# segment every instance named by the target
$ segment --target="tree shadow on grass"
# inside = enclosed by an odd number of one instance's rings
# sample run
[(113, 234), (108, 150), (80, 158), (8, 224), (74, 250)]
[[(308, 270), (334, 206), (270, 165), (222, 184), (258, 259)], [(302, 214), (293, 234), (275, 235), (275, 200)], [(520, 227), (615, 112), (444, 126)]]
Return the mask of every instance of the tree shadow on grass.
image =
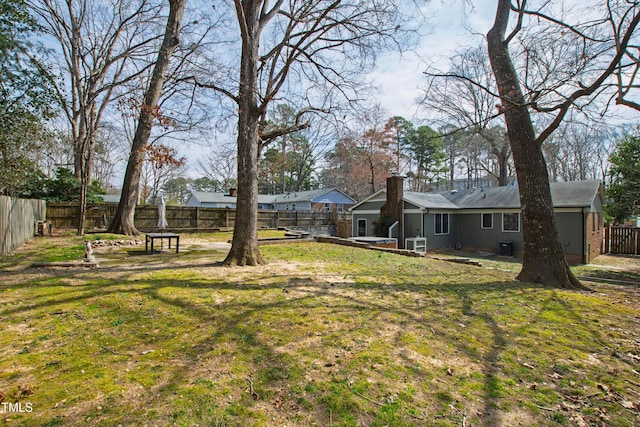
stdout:
[(624, 286), (639, 289), (640, 287), (640, 271), (635, 270), (629, 271), (625, 270), (595, 269), (589, 269), (581, 272), (577, 275), (584, 281), (603, 282), (606, 284)]
[[(338, 336), (343, 335), (347, 344), (355, 341), (347, 335), (358, 329), (348, 320), (339, 320), (341, 315), (376, 325), (378, 316), (395, 325), (396, 335), (388, 344), (402, 345), (400, 334), (410, 324), (420, 325), (423, 329), (431, 329), (438, 339), (448, 343), (480, 366), (483, 380), (481, 396), (483, 407), (479, 423), (485, 426), (502, 425), (499, 409), (503, 396), (501, 356), (510, 343), (505, 334), (526, 333), (527, 325), (544, 321), (543, 313), (551, 311), (566, 317), (595, 338), (602, 339), (597, 330), (584, 322), (574, 307), (554, 293), (546, 293), (538, 307), (529, 311), (530, 317), (517, 330), (502, 324), (494, 315), (484, 311), (483, 298), (498, 298), (513, 292), (535, 293), (544, 289), (538, 286), (514, 282), (469, 284), (436, 284), (404, 283), (396, 285), (367, 281), (319, 282), (310, 277), (275, 276), (271, 273), (255, 274), (249, 280), (211, 279), (202, 274), (187, 278), (139, 278), (139, 273), (193, 268), (193, 266), (144, 266), (122, 273), (116, 284), (110, 279), (91, 279), (81, 272), (77, 280), (86, 280), (85, 284), (44, 283), (36, 286), (62, 288), (61, 293), (37, 296), (16, 306), (7, 306), (0, 312), (4, 318), (36, 318), (48, 312), (67, 310), (70, 304), (103, 305), (107, 319), (126, 319), (151, 325), (161, 317), (169, 318), (163, 325), (171, 329), (183, 316), (195, 338), (182, 339), (183, 347), (175, 347), (176, 336), (162, 330), (151, 342), (139, 337), (139, 342), (114, 342), (103, 356), (116, 359), (130, 348), (138, 352), (134, 358), (141, 358), (139, 348), (152, 345), (157, 348), (171, 348), (177, 363), (162, 357), (156, 362), (163, 366), (164, 380), (150, 393), (126, 405), (133, 405), (136, 411), (176, 401), (180, 389), (192, 387), (194, 372), (201, 372), (205, 360), (233, 362), (212, 351), (226, 342), (239, 358), (234, 385), (236, 403), (252, 410), (243, 416), (256, 418), (263, 407), (257, 403), (266, 401), (275, 405), (280, 398), (288, 401), (276, 411), (283, 417), (298, 404), (287, 397), (289, 377), (295, 373), (296, 386), (305, 387), (304, 373), (315, 369), (297, 353), (288, 354), (281, 344), (269, 340), (273, 335), (273, 328), (281, 328), (283, 335), (298, 325), (286, 316), (306, 310), (310, 319), (324, 325), (323, 320), (332, 319)], [(339, 395), (343, 406), (322, 394), (330, 391), (309, 392), (315, 408), (302, 411), (304, 420), (328, 424), (331, 417), (347, 417), (346, 412), (355, 411), (375, 418), (379, 413), (378, 405), (362, 400), (357, 394)], [(455, 328), (456, 318), (475, 320), (484, 324), (489, 334), (477, 338), (484, 344), (482, 353), (459, 340)], [(103, 302), (107, 298), (122, 298), (128, 295), (142, 297), (140, 312), (133, 317), (131, 305)], [(205, 291), (222, 298), (219, 304), (208, 300), (197, 302), (195, 293)], [(78, 410), (77, 421), (90, 416), (105, 417), (93, 408)], [(333, 369), (347, 375), (357, 368), (347, 365), (336, 365)], [(226, 416), (232, 412), (220, 407), (215, 416)], [(200, 336), (197, 325), (212, 332)], [(174, 416), (195, 416), (187, 410)], [(320, 345), (321, 338), (312, 338), (314, 345)], [(380, 401), (384, 396), (373, 396), (371, 400)], [(372, 393), (380, 392), (372, 386), (367, 386)], [(343, 392), (348, 392), (351, 386), (345, 383)]]

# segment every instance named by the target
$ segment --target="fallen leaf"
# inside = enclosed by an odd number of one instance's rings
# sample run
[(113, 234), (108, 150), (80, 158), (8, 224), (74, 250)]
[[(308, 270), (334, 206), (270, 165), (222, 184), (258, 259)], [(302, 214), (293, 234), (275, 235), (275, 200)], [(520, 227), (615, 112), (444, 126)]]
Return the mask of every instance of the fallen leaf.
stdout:
[(629, 409), (633, 409), (635, 408), (635, 404), (631, 401), (625, 400), (626, 401), (622, 401), (621, 404), (624, 408)]
[(628, 354), (627, 352), (627, 356), (632, 359), (638, 361), (640, 361), (640, 356), (634, 354), (629, 352)]

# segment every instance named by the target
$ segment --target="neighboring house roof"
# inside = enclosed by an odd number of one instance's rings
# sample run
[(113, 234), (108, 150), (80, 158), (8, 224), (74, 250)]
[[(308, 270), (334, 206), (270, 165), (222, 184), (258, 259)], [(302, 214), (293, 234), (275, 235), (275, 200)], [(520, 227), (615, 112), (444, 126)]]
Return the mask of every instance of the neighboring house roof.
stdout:
[(285, 194), (274, 195), (273, 203), (286, 203), (309, 202), (322, 203), (320, 202), (330, 201), (330, 199), (322, 198), (330, 193), (335, 192), (342, 196), (352, 203), (356, 202), (355, 200), (339, 190), (332, 188), (326, 188), (324, 189), (311, 190), (307, 191), (293, 192)]
[[(451, 202), (461, 209), (520, 209), (520, 203), (519, 190), (517, 186), (481, 188), (447, 192), (442, 194)], [(599, 180), (583, 180), (585, 181), (555, 182), (550, 184), (552, 200), (555, 208), (567, 208), (588, 207), (592, 205), (601, 189)]]
[[(203, 191), (192, 191), (191, 197), (195, 198), (198, 202), (203, 203), (215, 203), (219, 204), (224, 203), (230, 203), (235, 204), (237, 200), (237, 197), (231, 196), (227, 193), (201, 192)], [(258, 204), (272, 204), (273, 202), (274, 196), (270, 195), (258, 195)]]
[(118, 203), (120, 202), (121, 194), (120, 193), (116, 194), (100, 194), (96, 196), (102, 198), (105, 203)]
[(236, 203), (236, 197), (229, 196), (228, 193), (216, 193), (212, 192), (192, 191), (191, 196), (201, 203)]
[[(403, 192), (403, 200), (424, 209), (445, 209), (449, 210), (470, 209), (520, 209), (519, 190), (517, 186), (506, 186), (504, 187), (476, 188), (464, 190), (455, 190), (444, 193), (433, 193)], [(562, 182), (551, 183), (550, 186), (553, 203), (555, 208), (578, 208), (592, 206), (597, 197), (602, 197), (602, 189), (599, 180), (586, 180), (582, 181)], [(351, 211), (355, 210), (364, 203), (376, 200), (386, 200), (386, 190), (380, 190), (352, 207)]]
[[(329, 201), (324, 196), (334, 192), (345, 198), (345, 202), (351, 201), (353, 204), (356, 201), (344, 193), (334, 188), (323, 189), (297, 192), (285, 194), (273, 195), (258, 195), (258, 204), (265, 204), (291, 203), (310, 202), (320, 202)], [(236, 203), (237, 198), (226, 193), (219, 193), (196, 191), (192, 191), (191, 197), (201, 203)]]

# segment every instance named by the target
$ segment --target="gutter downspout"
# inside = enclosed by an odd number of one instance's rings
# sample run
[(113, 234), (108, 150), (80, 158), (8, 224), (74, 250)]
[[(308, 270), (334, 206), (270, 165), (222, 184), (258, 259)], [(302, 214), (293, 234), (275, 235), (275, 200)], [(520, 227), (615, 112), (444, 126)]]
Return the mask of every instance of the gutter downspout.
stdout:
[(404, 194), (401, 200), (401, 207), (400, 211), (401, 211), (400, 215), (401, 221), (401, 226), (400, 230), (402, 234), (402, 236), (398, 235), (402, 243), (402, 249), (406, 249), (404, 244), (405, 234), (405, 226), (406, 220), (405, 222), (404, 207)]
[[(430, 213), (430, 209), (428, 208), (424, 208), (426, 209), (423, 209), (421, 224), (421, 237), (428, 238), (425, 234), (425, 226), (426, 216)], [(428, 248), (429, 239), (427, 239), (426, 242), (425, 246), (425, 250), (429, 249)]]
[(587, 214), (586, 212), (585, 214), (585, 207), (581, 208), (582, 216), (582, 223), (583, 245), (583, 251), (582, 260), (583, 264), (588, 264), (589, 260), (588, 245), (587, 240), (588, 242), (587, 235), (586, 222), (587, 222), (585, 218)]

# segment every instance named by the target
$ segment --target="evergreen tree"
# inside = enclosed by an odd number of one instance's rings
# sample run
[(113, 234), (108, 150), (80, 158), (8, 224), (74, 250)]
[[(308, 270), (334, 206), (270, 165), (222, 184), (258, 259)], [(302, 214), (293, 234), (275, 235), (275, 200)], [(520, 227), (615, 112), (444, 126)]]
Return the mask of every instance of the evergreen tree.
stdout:
[(607, 211), (613, 218), (615, 223), (622, 223), (631, 217), (640, 215), (640, 136), (636, 135), (629, 135), (619, 143), (616, 149), (611, 155), (609, 160), (611, 164), (610, 174), (611, 182), (607, 190), (607, 194), (610, 200), (607, 206)]

